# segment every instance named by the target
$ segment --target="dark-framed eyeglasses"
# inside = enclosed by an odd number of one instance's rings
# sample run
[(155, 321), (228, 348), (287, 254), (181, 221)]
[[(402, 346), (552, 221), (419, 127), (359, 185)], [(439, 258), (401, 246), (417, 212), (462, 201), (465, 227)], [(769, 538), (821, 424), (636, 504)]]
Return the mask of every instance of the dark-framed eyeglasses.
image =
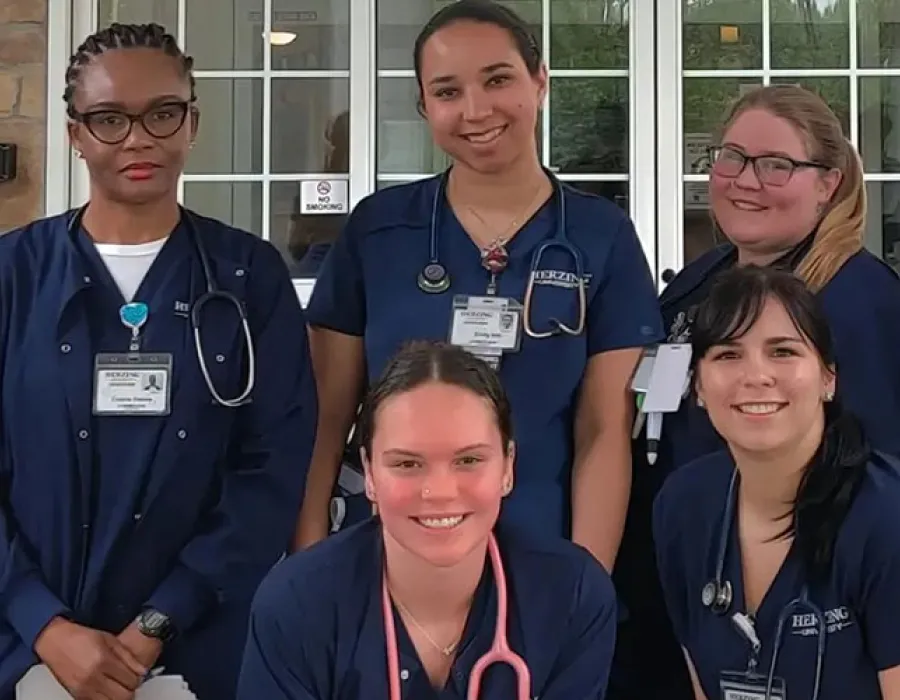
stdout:
[(759, 182), (765, 185), (778, 187), (786, 185), (791, 179), (797, 170), (811, 168), (829, 171), (827, 166), (817, 162), (796, 160), (785, 156), (768, 155), (750, 156), (730, 146), (714, 146), (709, 149), (709, 156), (711, 164), (711, 172), (718, 176), (729, 179), (735, 179), (743, 173), (748, 164), (751, 164)]
[(183, 127), (190, 111), (193, 100), (189, 101), (170, 101), (154, 106), (140, 114), (128, 113), (120, 110), (102, 109), (79, 112), (74, 109), (70, 110), (70, 117), (83, 124), (97, 140), (107, 145), (117, 145), (125, 141), (130, 135), (136, 122), (140, 122), (146, 133), (157, 139), (164, 139), (172, 137)]

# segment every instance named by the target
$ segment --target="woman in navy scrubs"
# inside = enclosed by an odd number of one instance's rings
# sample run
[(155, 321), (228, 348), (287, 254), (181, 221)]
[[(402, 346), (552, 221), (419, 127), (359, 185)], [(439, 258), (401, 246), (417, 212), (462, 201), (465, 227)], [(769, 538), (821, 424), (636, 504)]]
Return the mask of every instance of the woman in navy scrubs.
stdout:
[[(290, 543), (314, 439), (316, 398), (303, 316), (285, 265), (274, 247), (252, 235), (178, 207), (176, 186), (198, 125), (191, 61), (160, 25), (114, 25), (86, 39), (71, 60), (66, 76), (70, 138), (90, 175), (90, 202), (84, 209), (37, 221), (0, 239), (0, 698), (8, 700), (31, 665), (43, 662), (73, 697), (86, 700), (131, 698), (145, 671), (158, 665), (184, 677), (199, 698), (233, 699), (252, 596), (259, 582)], [(218, 297), (199, 309), (197, 302), (212, 283), (245, 307), (247, 329), (234, 305)], [(204, 369), (199, 363), (190, 312), (198, 313)], [(250, 402), (235, 402), (253, 377)]]
[(900, 696), (900, 495), (900, 472), (894, 458), (870, 450), (858, 419), (843, 410), (834, 390), (841, 378), (826, 318), (805, 285), (788, 272), (752, 266), (722, 274), (695, 316), (692, 339), (696, 399), (726, 443), (728, 450), (707, 455), (678, 470), (668, 479), (656, 501), (653, 523), (662, 586), (673, 626), (691, 667), (696, 698), (742, 697), (823, 700), (898, 700)]
[[(448, 344), (417, 341), (402, 349), (389, 363), (362, 406), (358, 426), (367, 495), (379, 514), (277, 564), (255, 597), (238, 695), (241, 700), (398, 700), (402, 698), (456, 700), (467, 699), (473, 665), (490, 650), (497, 629), (508, 635), (509, 646), (530, 668), (531, 683), (517, 692), (514, 674), (507, 667), (491, 667), (483, 677), (477, 698), (512, 700), (539, 697), (543, 700), (603, 699), (614, 644), (616, 615), (615, 593), (607, 573), (584, 549), (561, 538), (552, 541), (538, 538), (515, 526), (496, 526), (502, 499), (512, 492), (515, 453), (509, 402), (495, 372), (471, 353)], [(498, 606), (504, 598), (496, 577), (504, 573), (508, 620), (498, 622)], [(494, 532), (502, 565), (498, 568), (488, 545)]]
[[(502, 517), (541, 536), (573, 537), (611, 570), (619, 546), (631, 480), (630, 436), (633, 402), (628, 385), (642, 347), (661, 339), (661, 323), (654, 285), (634, 227), (626, 215), (610, 201), (562, 186), (540, 164), (535, 137), (539, 109), (546, 96), (547, 74), (535, 41), (522, 20), (501, 5), (481, 0), (462, 0), (439, 11), (420, 33), (413, 54), (422, 110), (436, 143), (454, 159), (449, 173), (375, 193), (358, 204), (322, 267), (308, 307), (314, 365), (323, 410), (296, 544), (303, 547), (327, 534), (329, 502), (348, 435), (367, 380), (378, 376), (388, 359), (407, 339), (448, 340), (476, 351), (496, 365), (513, 406), (519, 445), (517, 488), (504, 505)], [(557, 244), (541, 252), (530, 295), (526, 295), (535, 254), (550, 241)], [(580, 276), (573, 249), (584, 263)]]
[[(712, 149), (709, 187), (711, 215), (727, 242), (688, 265), (667, 286), (660, 301), (669, 342), (689, 342), (695, 313), (719, 272), (750, 262), (794, 271), (818, 295), (831, 328), (840, 374), (836, 391), (842, 402), (860, 418), (873, 445), (892, 454), (900, 454), (900, 364), (895, 357), (900, 341), (900, 282), (893, 270), (864, 248), (866, 220), (866, 193), (859, 156), (842, 134), (840, 121), (818, 96), (796, 85), (771, 85), (743, 95), (727, 115), (718, 145)], [(656, 464), (648, 465), (644, 436), (634, 442), (634, 481), (626, 529), (614, 579), (630, 617), (621, 630), (613, 682), (619, 700), (682, 700), (691, 696), (684, 662), (663, 614), (663, 603), (654, 570), (650, 515), (652, 503), (666, 477), (691, 459), (722, 449), (723, 443), (704, 412), (688, 397), (675, 414), (666, 414)], [(646, 674), (643, 660), (649, 652), (658, 661), (658, 674)]]

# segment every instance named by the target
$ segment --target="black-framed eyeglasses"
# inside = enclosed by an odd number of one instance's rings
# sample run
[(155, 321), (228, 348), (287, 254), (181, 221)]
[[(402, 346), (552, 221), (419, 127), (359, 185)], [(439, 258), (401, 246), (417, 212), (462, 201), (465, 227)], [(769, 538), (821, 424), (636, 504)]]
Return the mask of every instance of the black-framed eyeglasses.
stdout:
[(709, 148), (709, 156), (711, 164), (711, 171), (717, 176), (732, 179), (739, 177), (744, 171), (748, 164), (751, 164), (760, 183), (765, 185), (781, 187), (787, 184), (796, 170), (810, 168), (829, 170), (827, 166), (817, 162), (796, 160), (785, 156), (768, 155), (750, 156), (730, 146), (718, 146)]
[(123, 142), (129, 137), (136, 122), (140, 122), (147, 133), (154, 138), (161, 139), (169, 138), (176, 134), (184, 125), (191, 108), (192, 101), (170, 101), (155, 106), (139, 114), (128, 113), (120, 110), (100, 109), (82, 113), (71, 109), (70, 115), (73, 119), (83, 124), (97, 140), (107, 145), (117, 145)]

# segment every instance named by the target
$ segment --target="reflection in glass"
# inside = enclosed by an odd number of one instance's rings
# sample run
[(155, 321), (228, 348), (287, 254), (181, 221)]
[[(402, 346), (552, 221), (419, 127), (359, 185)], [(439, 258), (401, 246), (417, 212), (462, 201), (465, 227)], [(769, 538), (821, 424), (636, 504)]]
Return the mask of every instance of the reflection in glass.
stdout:
[[(321, 172), (327, 157), (342, 157), (349, 160), (349, 80), (342, 78), (277, 78), (272, 80), (272, 120), (271, 169), (273, 173), (290, 173)], [(340, 150), (339, 156), (330, 156), (332, 150)]]
[(192, 174), (249, 174), (262, 172), (262, 113), (263, 83), (261, 79), (211, 79), (203, 78), (197, 80), (198, 107), (201, 113), (200, 125), (196, 144), (187, 163), (186, 172)]
[(762, 0), (683, 0), (683, 66), (686, 70), (701, 69), (762, 69)]
[(555, 0), (550, 5), (551, 67), (557, 69), (629, 69), (629, 0)]
[(709, 171), (708, 148), (715, 143), (724, 118), (731, 105), (743, 94), (760, 86), (755, 78), (685, 78), (684, 83), (684, 173), (705, 173)]
[(550, 85), (551, 153), (550, 157), (551, 167), (565, 173), (604, 173), (627, 174), (629, 169), (628, 156), (628, 121), (629, 87), (627, 78), (555, 78)]
[(450, 165), (450, 159), (433, 143), (426, 120), (417, 113), (416, 106), (418, 92), (415, 78), (379, 78), (377, 93), (377, 158), (376, 173), (401, 173), (428, 174), (441, 171)]
[[(411, 70), (413, 66), (413, 48), (416, 39), (421, 30), (436, 11), (446, 5), (446, 1), (426, 0), (379, 0), (377, 4), (377, 66), (379, 70)], [(539, 45), (541, 40), (541, 0), (508, 0), (499, 2), (513, 10), (526, 21)]]
[(849, 68), (849, 24), (848, 3), (843, 0), (779, 0), (771, 3), (771, 66), (778, 69), (813, 68)]
[(292, 0), (288, 2), (274, 2), (271, 45), (273, 70), (349, 70), (350, 52), (349, 46), (350, 38), (349, 24), (350, 0), (333, 0), (315, 3), (316, 11), (307, 10), (309, 3)]
[(195, 0), (186, 0), (185, 50), (195, 58), (195, 70), (259, 70), (263, 68), (263, 0), (247, 0), (237, 1), (208, 0), (202, 3)]
[(178, 0), (99, 0), (97, 4), (97, 29), (104, 29), (114, 22), (125, 23), (156, 23), (161, 25), (171, 34), (177, 37)]
[(871, 78), (860, 78), (859, 89), (860, 108), (858, 117), (859, 121), (860, 152), (867, 172), (900, 173), (900, 77), (891, 77)]
[(875, 254), (880, 256), (900, 274), (900, 181), (896, 182), (867, 182), (868, 207), (866, 237), (866, 247)]
[(857, 0), (858, 28), (858, 43), (859, 65), (864, 68), (900, 68), (900, 16), (896, 0)]
[(715, 227), (709, 210), (708, 182), (689, 182), (684, 184), (684, 224), (683, 257), (685, 266), (711, 249), (727, 240)]
[(849, 138), (851, 133), (850, 100), (850, 84), (848, 79), (843, 77), (827, 78), (793, 77), (779, 77), (772, 79), (771, 83), (799, 85), (819, 95), (832, 109), (841, 123), (844, 134)]
[(315, 277), (328, 251), (340, 233), (348, 216), (339, 214), (302, 215), (301, 186), (300, 182), (273, 182), (271, 186), (270, 199), (270, 239), (283, 255), (293, 278)]
[(184, 187), (184, 206), (202, 215), (217, 219), (225, 223), (260, 236), (262, 229), (262, 183), (193, 182), (185, 182)]

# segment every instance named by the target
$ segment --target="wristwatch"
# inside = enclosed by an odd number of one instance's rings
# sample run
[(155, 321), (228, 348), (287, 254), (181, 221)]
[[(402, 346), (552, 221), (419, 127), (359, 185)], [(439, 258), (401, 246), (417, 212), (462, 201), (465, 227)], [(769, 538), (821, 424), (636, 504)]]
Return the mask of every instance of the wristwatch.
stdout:
[(172, 640), (175, 635), (175, 630), (174, 625), (168, 616), (161, 612), (153, 608), (149, 608), (142, 611), (137, 617), (135, 621), (138, 629), (143, 635), (160, 641), (166, 643)]

